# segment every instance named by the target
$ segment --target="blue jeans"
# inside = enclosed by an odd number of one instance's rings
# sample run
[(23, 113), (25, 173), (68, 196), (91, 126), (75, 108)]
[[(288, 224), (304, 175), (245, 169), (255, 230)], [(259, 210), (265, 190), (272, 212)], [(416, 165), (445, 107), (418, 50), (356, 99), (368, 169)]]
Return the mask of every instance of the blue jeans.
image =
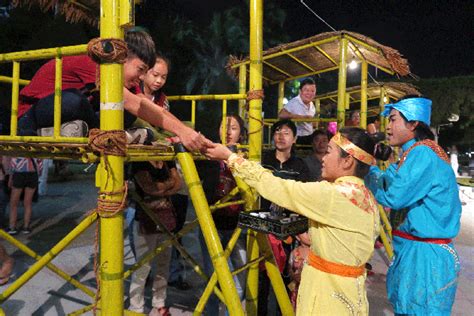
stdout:
[[(61, 123), (77, 120), (82, 120), (86, 122), (90, 128), (94, 128), (99, 127), (99, 120), (94, 111), (92, 106), (86, 97), (77, 89), (67, 89), (62, 91), (61, 116)], [(52, 127), (54, 124), (54, 94), (51, 94), (37, 101), (18, 121), (19, 135), (37, 135), (37, 130), (46, 127)]]
[[(246, 234), (242, 232), (228, 260), (229, 269), (232, 271), (244, 265), (247, 261), (246, 246)], [(203, 235), (199, 234), (202, 251), (204, 268), (204, 272), (210, 276), (214, 270)], [(219, 315), (219, 299), (213, 293), (209, 298), (209, 299), (206, 305), (205, 314), (210, 316)], [(244, 299), (246, 279), (246, 271), (244, 271), (234, 276), (234, 280), (238, 294), (242, 302), (243, 298)], [(218, 230), (218, 233), (224, 250), (232, 235), (233, 230)], [(228, 315), (228, 311), (226, 309), (226, 315)]]

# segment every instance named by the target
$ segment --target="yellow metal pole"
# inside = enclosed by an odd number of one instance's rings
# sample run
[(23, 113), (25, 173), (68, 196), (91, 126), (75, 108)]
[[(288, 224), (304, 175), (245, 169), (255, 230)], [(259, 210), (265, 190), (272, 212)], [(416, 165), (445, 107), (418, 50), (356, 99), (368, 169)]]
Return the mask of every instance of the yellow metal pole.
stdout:
[(382, 242), (389, 258), (390, 259), (392, 259), (393, 255), (393, 248), (391, 243), (392, 237), (392, 227), (383, 207), (384, 206), (378, 205), (382, 226), (381, 224), (380, 232), (380, 236), (382, 240)]
[[(259, 264), (253, 265), (249, 268), (247, 276), (246, 291), (246, 309), (247, 315), (252, 316), (256, 316), (258, 313), (258, 292), (259, 270)], [(247, 255), (248, 261), (258, 258), (260, 253), (259, 248), (257, 241), (257, 232), (252, 230), (248, 230), (247, 235)], [(263, 304), (267, 303), (264, 300)]]
[(61, 110), (62, 88), (62, 60), (61, 56), (55, 58), (55, 85), (54, 108), (54, 129), (53, 138), (57, 138), (60, 137), (61, 123)]
[[(250, 91), (262, 89), (262, 60), (263, 38), (263, 0), (250, 0), (250, 72), (249, 89)], [(254, 99), (249, 101), (249, 160), (260, 161), (261, 157), (262, 137), (262, 99)]]
[(183, 170), (184, 180), (188, 187), (192, 202), (195, 208), (197, 217), (214, 267), (217, 274), (218, 281), (224, 297), (230, 315), (244, 315), (243, 309), (228, 265), (225, 257), (223, 248), (206, 199), (194, 162), (190, 153), (185, 152), (180, 150), (176, 156)]
[[(319, 120), (320, 118), (321, 110), (321, 101), (320, 99), (316, 99), (315, 102), (316, 117), (315, 118)], [(318, 122), (317, 120), (315, 128), (316, 127), (317, 130), (319, 127), (319, 121)]]
[(13, 61), (13, 71), (12, 78), (13, 76), (12, 87), (12, 103), (10, 133), (11, 136), (16, 136), (17, 134), (18, 111), (19, 86), (20, 68), (20, 63), (15, 61), (14, 63)]
[[(199, 300), (196, 306), (193, 315), (201, 315), (204, 310), (205, 305), (207, 302), (211, 294), (217, 283), (217, 276), (215, 270), (209, 279), (208, 283)], [(233, 233), (224, 251), (224, 255), (227, 260), (235, 246), (241, 233), (241, 228), (236, 228)], [(236, 274), (231, 270), (232, 275)]]
[[(95, 292), (85, 286), (52, 263), (49, 263), (45, 266), (65, 280), (81, 290), (86, 294), (91, 297), (95, 297)], [(30, 248), (24, 244), (14, 238), (4, 231), (5, 230), (0, 229), (0, 237), (2, 238), (22, 251), (26, 254), (33, 258), (38, 260), (42, 258)]]
[[(0, 82), (9, 83), (13, 83), (13, 79), (11, 77), (1, 76), (0, 74)], [(19, 79), (19, 84), (23, 86), (29, 84), (30, 80)]]
[[(263, 69), (262, 65), (263, 35), (263, 0), (250, 0), (249, 4), (250, 16), (250, 39), (249, 90), (262, 90), (262, 73)], [(249, 100), (249, 159), (260, 162), (261, 158), (263, 130), (262, 115), (262, 99)], [(258, 269), (251, 268), (247, 276), (246, 295), (246, 308), (248, 315), (252, 316), (257, 315), (258, 293)], [(251, 261), (258, 258), (258, 246), (254, 237), (247, 240), (247, 248), (252, 250), (248, 254), (248, 260)]]
[(196, 115), (196, 100), (192, 100), (191, 103), (191, 121), (193, 125), (193, 127), (195, 127)]
[(278, 83), (278, 113), (282, 110), (284, 105), (283, 106), (284, 94), (285, 82), (283, 81)]
[(360, 126), (363, 130), (367, 128), (367, 83), (368, 69), (368, 65), (366, 61), (362, 59), (361, 68), (361, 97), (360, 104), (361, 108), (360, 113)]
[(350, 108), (351, 99), (350, 98), (350, 94), (346, 92), (345, 95), (345, 110), (349, 110)]
[[(99, 268), (100, 278), (100, 294), (101, 310), (104, 315), (123, 315), (123, 310), (124, 294), (123, 281), (123, 212), (119, 211), (114, 217), (100, 217), (100, 264)], [(100, 126), (102, 130), (123, 130), (123, 65), (116, 63), (100, 64), (100, 81), (101, 85), (100, 98)], [(124, 185), (123, 174), (123, 158), (111, 155), (107, 157), (102, 156), (97, 175), (99, 176), (98, 183), (102, 192), (118, 192), (122, 190)], [(123, 39), (124, 35), (120, 25), (120, 0), (101, 1), (100, 38), (114, 38)], [(104, 198), (117, 202), (123, 200), (123, 193), (105, 196)], [(127, 15), (125, 11), (121, 14)]]
[(380, 130), (381, 132), (385, 132), (387, 121), (387, 119), (381, 115), (383, 112), (384, 111), (386, 94), (384, 87), (382, 87), (384, 86), (380, 87), (380, 96), (379, 100), (380, 116), (379, 114), (380, 122)]
[(97, 216), (95, 213), (87, 217), (68, 234), (60, 241), (53, 247), (35, 263), (23, 274), (14, 281), (0, 296), (0, 302), (4, 301), (13, 294), (24, 284), (29, 280), (46, 265), (55, 258), (57, 254), (67, 247), (75, 238), (92, 224), (96, 220)]
[[(247, 76), (246, 65), (240, 65), (239, 68), (239, 94), (246, 94), (247, 84)], [(246, 100), (244, 99), (240, 99), (239, 102), (239, 116), (245, 120), (246, 116), (246, 107), (245, 109), (246, 104)]]
[(54, 58), (58, 56), (66, 56), (84, 54), (87, 52), (87, 44), (70, 46), (51, 48), (34, 50), (0, 54), (0, 63), (10, 62), (15, 61), (23, 61), (45, 59), (49, 59)]
[(345, 95), (347, 75), (347, 61), (346, 63), (347, 55), (347, 49), (348, 43), (347, 39), (343, 36), (340, 40), (339, 63), (338, 86), (337, 111), (337, 119), (338, 129), (344, 127), (345, 121)]
[(224, 144), (224, 146), (227, 142), (226, 141), (227, 127), (228, 129), (227, 122), (227, 100), (223, 100), (222, 103), (222, 111), (221, 130), (221, 136), (220, 134), (222, 144)]

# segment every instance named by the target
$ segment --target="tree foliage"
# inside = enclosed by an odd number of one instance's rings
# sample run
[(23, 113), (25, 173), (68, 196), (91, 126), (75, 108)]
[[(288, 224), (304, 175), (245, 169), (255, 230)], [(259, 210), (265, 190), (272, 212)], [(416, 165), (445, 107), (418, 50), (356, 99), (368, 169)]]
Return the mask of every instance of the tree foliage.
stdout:
[[(423, 95), (429, 98), (433, 101), (432, 112), (432, 126), (446, 126), (445, 124), (451, 125), (440, 134), (440, 142), (445, 145), (460, 144), (473, 144), (474, 142), (474, 84), (474, 76), (464, 76), (458, 77), (431, 79), (422, 79), (414, 84), (418, 86)], [(459, 120), (450, 124), (448, 118), (453, 114), (459, 115)]]

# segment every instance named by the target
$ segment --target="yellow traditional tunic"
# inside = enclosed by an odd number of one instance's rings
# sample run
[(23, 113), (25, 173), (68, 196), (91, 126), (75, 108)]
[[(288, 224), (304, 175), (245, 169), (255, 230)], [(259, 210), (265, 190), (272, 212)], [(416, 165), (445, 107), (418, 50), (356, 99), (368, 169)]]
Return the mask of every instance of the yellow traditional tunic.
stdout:
[[(305, 183), (278, 178), (255, 162), (244, 160), (233, 153), (229, 159), (229, 164), (235, 176), (239, 177), (252, 187), (256, 189), (261, 196), (279, 205), (309, 218), (309, 232), (311, 239), (311, 250), (318, 256), (328, 261), (351, 266), (361, 266), (369, 260), (373, 253), (375, 240), (379, 232), (379, 215), (377, 205), (373, 196), (365, 186), (362, 179), (355, 177), (339, 177), (334, 184), (326, 181)], [(341, 276), (320, 271), (311, 266), (305, 264), (302, 274), (297, 303), (297, 315), (305, 316), (310, 315), (368, 315), (368, 304), (365, 285), (366, 274), (357, 278)]]

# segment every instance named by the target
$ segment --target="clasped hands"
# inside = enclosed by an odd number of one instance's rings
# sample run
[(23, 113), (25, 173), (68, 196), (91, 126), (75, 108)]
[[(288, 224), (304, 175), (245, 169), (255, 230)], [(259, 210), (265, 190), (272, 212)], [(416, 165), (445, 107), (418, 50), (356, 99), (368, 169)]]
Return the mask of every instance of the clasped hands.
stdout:
[(219, 143), (214, 143), (208, 139), (200, 133), (194, 130), (190, 129), (190, 132), (169, 138), (170, 142), (174, 143), (181, 142), (189, 151), (194, 152), (198, 151), (205, 155), (208, 159), (217, 160), (226, 160), (233, 153), (230, 149), (223, 145)]

